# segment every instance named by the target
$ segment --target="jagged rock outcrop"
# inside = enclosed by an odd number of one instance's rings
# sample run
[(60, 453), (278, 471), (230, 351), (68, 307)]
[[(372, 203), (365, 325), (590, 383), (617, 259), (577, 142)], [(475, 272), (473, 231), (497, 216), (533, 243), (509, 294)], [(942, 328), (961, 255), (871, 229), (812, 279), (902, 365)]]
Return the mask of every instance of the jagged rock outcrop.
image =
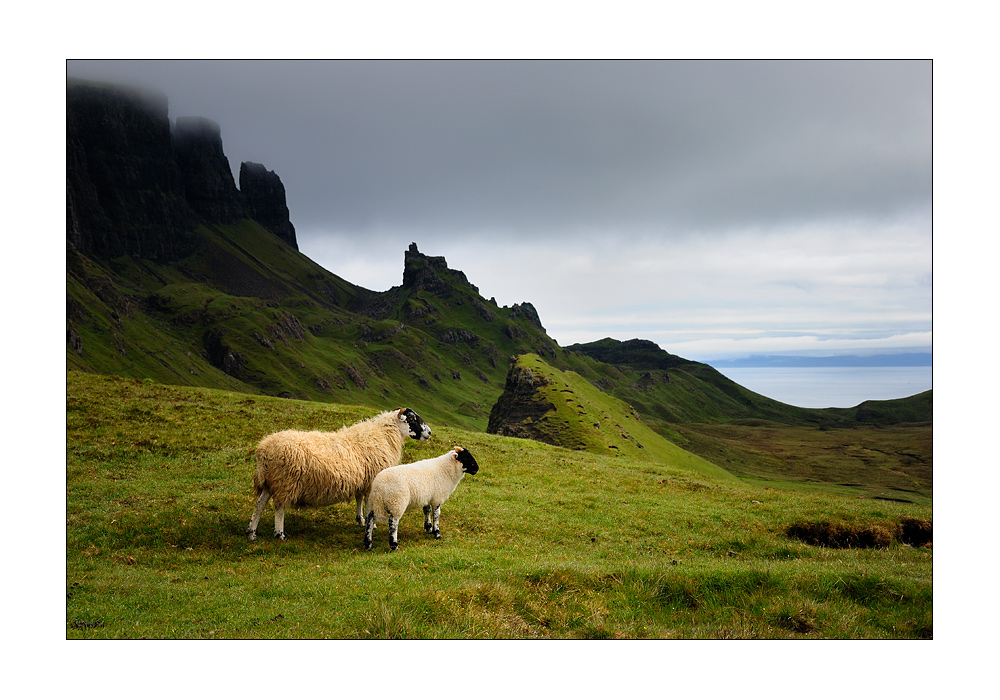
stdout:
[(523, 302), (520, 304), (514, 304), (511, 309), (510, 319), (523, 318), (530, 323), (544, 332), (545, 330), (541, 323), (540, 318), (534, 306), (528, 302)]
[(248, 217), (256, 221), (294, 248), (298, 250), (294, 227), (290, 221), (284, 186), (278, 176), (272, 171), (266, 169), (262, 164), (251, 162), (242, 162), (240, 170), (240, 191), (243, 196), (244, 207)]
[(216, 122), (200, 117), (182, 117), (177, 119), (172, 131), (177, 163), (181, 174), (187, 201), (196, 212), (206, 220), (217, 223), (234, 224), (245, 218), (243, 200), (234, 180), (228, 159), (223, 150), (220, 127)]
[(167, 98), (161, 93), (117, 86), (86, 83), (71, 83), (67, 90), (67, 239), (81, 254), (108, 257), (127, 255), (155, 260), (171, 260), (190, 253), (195, 245), (191, 232), (198, 224), (198, 217), (187, 201), (181, 175), (175, 159), (167, 112)]
[(555, 410), (555, 406), (546, 400), (540, 400), (536, 395), (538, 389), (550, 383), (547, 378), (534, 372), (512, 360), (506, 379), (504, 391), (492, 408), (488, 422), (487, 433), (505, 436), (530, 439), (555, 444), (549, 436), (540, 431), (534, 430), (533, 426), (548, 412)]
[(428, 256), (420, 253), (415, 242), (409, 246), (404, 256), (403, 288), (413, 290), (424, 290), (438, 294), (446, 294), (451, 290), (451, 286), (438, 273), (446, 273), (457, 281), (471, 288), (478, 294), (478, 287), (470, 283), (464, 272), (447, 268), (446, 259), (442, 256)]

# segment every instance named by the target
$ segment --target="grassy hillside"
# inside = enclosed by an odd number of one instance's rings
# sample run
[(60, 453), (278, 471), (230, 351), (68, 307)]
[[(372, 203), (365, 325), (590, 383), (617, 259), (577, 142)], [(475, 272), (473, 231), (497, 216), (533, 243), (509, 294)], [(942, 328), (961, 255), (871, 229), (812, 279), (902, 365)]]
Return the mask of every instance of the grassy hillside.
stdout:
[(576, 344), (566, 347), (566, 363), (601, 389), (631, 404), (647, 419), (669, 423), (726, 423), (738, 420), (756, 419), (791, 425), (831, 426), (847, 426), (859, 423), (880, 424), (903, 422), (924, 422), (932, 420), (932, 395), (930, 391), (913, 397), (891, 401), (869, 401), (852, 408), (809, 409), (786, 404), (748, 390), (706, 364), (685, 359), (668, 353), (651, 341), (639, 340), (620, 341), (607, 338), (592, 343)]
[[(402, 518), (399, 552), (389, 554), (384, 527), (376, 531), (376, 551), (365, 553), (351, 504), (287, 514), (288, 543), (265, 538), (251, 543), (242, 535), (253, 505), (250, 482), (252, 446), (263, 434), (286, 427), (333, 429), (385, 408), (309, 402), (73, 372), (67, 374), (67, 638), (926, 638), (932, 636), (931, 548), (904, 544), (906, 526), (931, 519), (928, 506), (774, 490), (710, 476), (682, 464), (576, 451), (442, 425), (435, 409), (415, 407), (436, 431), (429, 444), (407, 443), (404, 462), (440, 453), (458, 442), (476, 454), (481, 472), (465, 479), (442, 510), (440, 542), (424, 536), (419, 513)], [(786, 533), (844, 531), (865, 534), (882, 548), (844, 549), (811, 545)], [(272, 511), (267, 509), (260, 531), (270, 528)]]
[(474, 288), (440, 271), (448, 285), (438, 293), (396, 288), (380, 295), (357, 287), (324, 270), (254, 222), (247, 220), (238, 225), (198, 228), (199, 246), (191, 257), (166, 265), (126, 257), (99, 263), (69, 249), (67, 283), (67, 364), (73, 369), (187, 385), (322, 401), (406, 404), (418, 395), (437, 409), (447, 424), (484, 429), (490, 408), (502, 389), (509, 355), (532, 350), (554, 353), (556, 344), (530, 322), (480, 297)]
[(745, 389), (707, 365), (670, 355), (648, 340), (620, 341), (609, 339), (567, 347), (568, 364), (601, 389), (633, 406), (651, 428), (677, 445), (738, 476), (777, 487), (828, 491), (860, 496), (930, 503), (933, 485), (932, 391), (897, 400), (864, 402), (853, 408), (806, 409), (787, 405)]
[(521, 428), (543, 442), (575, 450), (628, 458), (632, 460), (674, 464), (695, 472), (721, 479), (732, 478), (729, 474), (715, 465), (678, 447), (651, 429), (629, 404), (602, 392), (574, 372), (555, 369), (535, 354), (526, 354), (517, 358), (515, 367), (540, 379), (538, 387), (530, 400), (538, 405), (552, 408), (536, 419), (526, 419), (530, 424)]

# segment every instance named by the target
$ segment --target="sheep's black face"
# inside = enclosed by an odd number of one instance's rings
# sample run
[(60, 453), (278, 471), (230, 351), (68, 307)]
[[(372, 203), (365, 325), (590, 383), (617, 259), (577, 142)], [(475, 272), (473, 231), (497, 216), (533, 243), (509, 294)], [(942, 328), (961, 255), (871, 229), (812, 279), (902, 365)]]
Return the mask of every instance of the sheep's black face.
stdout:
[(431, 435), (431, 429), (413, 410), (406, 408), (401, 412), (401, 417), (405, 419), (408, 425), (409, 433), (410, 437), (421, 440), (427, 440)]
[(457, 460), (462, 464), (464, 473), (475, 474), (479, 471), (479, 466), (472, 454), (466, 449), (456, 449)]

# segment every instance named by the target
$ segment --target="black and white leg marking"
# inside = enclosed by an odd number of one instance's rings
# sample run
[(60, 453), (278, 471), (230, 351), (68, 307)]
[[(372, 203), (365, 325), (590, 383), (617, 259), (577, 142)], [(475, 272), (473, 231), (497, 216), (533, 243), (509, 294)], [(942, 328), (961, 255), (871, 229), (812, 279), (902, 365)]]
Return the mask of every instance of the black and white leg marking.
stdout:
[(424, 526), (426, 532), (430, 534), (433, 530), (432, 513), (432, 509), (430, 505), (423, 506), (423, 512), (425, 517)]
[(439, 526), (440, 510), (442, 506), (438, 505), (433, 508), (433, 526), (432, 533), (436, 539), (441, 539), (441, 534)]
[(388, 515), (389, 536), (390, 548), (394, 552), (398, 547), (398, 530), (399, 518), (394, 518), (391, 512)]
[(376, 527), (375, 516), (374, 511), (370, 511), (365, 522), (365, 535), (363, 540), (366, 551), (371, 551), (373, 544), (373, 532)]

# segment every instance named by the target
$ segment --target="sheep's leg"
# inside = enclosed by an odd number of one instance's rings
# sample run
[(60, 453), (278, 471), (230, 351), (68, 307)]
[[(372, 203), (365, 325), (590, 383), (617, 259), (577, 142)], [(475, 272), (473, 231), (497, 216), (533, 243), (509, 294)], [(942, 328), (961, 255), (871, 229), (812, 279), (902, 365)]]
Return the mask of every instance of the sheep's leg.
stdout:
[(366, 521), (363, 514), (364, 512), (365, 499), (363, 494), (358, 494), (356, 497), (356, 521), (358, 525), (366, 526)]
[(439, 526), (440, 510), (442, 506), (438, 505), (433, 508), (433, 526), (432, 533), (436, 539), (441, 539), (441, 534)]
[(376, 527), (375, 514), (373, 510), (368, 514), (365, 524), (364, 546), (366, 551), (371, 551), (373, 544), (373, 532)]
[(275, 514), (274, 537), (284, 542), (287, 539), (284, 532), (284, 524), (285, 506), (275, 503)]
[(399, 518), (393, 518), (391, 511), (388, 515), (388, 519), (390, 542), (390, 550), (395, 551), (398, 547), (398, 530)]
[(432, 520), (432, 509), (430, 505), (423, 506), (423, 511), (425, 518), (424, 526), (425, 530), (428, 534), (432, 533), (434, 526)]
[(263, 489), (259, 496), (251, 519), (246, 531), (246, 533), (251, 541), (256, 540), (256, 531), (259, 520), (271, 495), (267, 489)]

